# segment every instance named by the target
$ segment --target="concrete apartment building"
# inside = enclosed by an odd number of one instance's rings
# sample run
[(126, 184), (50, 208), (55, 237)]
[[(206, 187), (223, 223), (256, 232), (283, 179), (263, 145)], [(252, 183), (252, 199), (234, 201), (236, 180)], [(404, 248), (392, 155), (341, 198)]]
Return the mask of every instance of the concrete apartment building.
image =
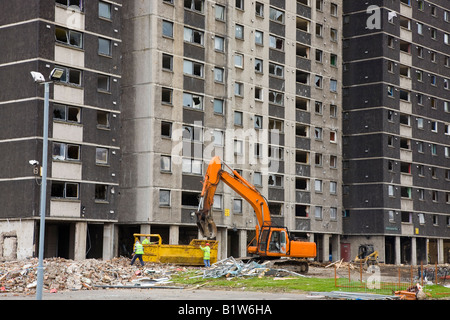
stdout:
[(343, 32), (343, 54), (344, 60), (343, 81), (343, 158), (343, 202), (345, 209), (343, 221), (342, 258), (352, 259), (357, 254), (359, 244), (372, 244), (380, 253), (380, 259), (388, 263), (420, 264), (429, 262), (448, 263), (450, 247), (450, 44), (450, 5), (448, 0), (423, 1), (419, 0), (381, 1), (344, 1)]
[[(450, 215), (450, 94), (449, 5), (447, 0), (376, 0), (370, 1), (278, 0), (262, 1), (188, 0), (96, 1), (78, 0), (21, 0), (4, 4), (0, 17), (0, 36), (4, 44), (0, 48), (0, 150), (4, 164), (0, 170), (0, 260), (38, 256), (40, 175), (28, 161), (42, 159), (44, 86), (34, 83), (29, 71), (39, 71), (47, 77), (54, 67), (64, 69), (63, 80), (50, 85), (49, 154), (45, 251), (46, 257), (57, 256), (75, 259), (104, 258), (130, 254), (133, 232), (160, 233), (165, 243), (186, 244), (199, 236), (194, 215), (208, 162), (216, 154), (258, 188), (268, 200), (274, 222), (286, 226), (295, 236), (317, 242), (319, 261), (355, 258), (360, 244), (372, 244), (386, 263), (448, 262)], [(217, 189), (213, 214), (218, 227), (219, 257), (246, 255), (246, 245), (253, 238), (256, 220), (251, 206), (223, 183)]]
[(46, 208), (45, 257), (61, 257), (75, 259), (113, 257), (114, 224), (118, 221), (117, 200), (120, 164), (120, 129), (121, 29), (122, 1), (45, 0), (3, 1), (0, 16), (0, 85), (0, 150), (2, 161), (0, 172), (0, 259), (20, 259), (37, 256), (39, 236), (39, 201), (41, 179), (38, 165), (34, 168), (28, 161), (33, 160), (41, 162), (43, 145), (44, 86), (33, 82), (30, 71), (41, 72), (46, 78), (56, 66), (64, 71), (61, 81), (50, 85), (47, 199)]
[[(164, 243), (185, 244), (198, 237), (195, 216), (204, 173), (210, 159), (216, 154), (261, 190), (268, 200), (273, 220), (280, 225), (285, 225), (296, 235), (318, 243), (319, 260), (328, 260), (331, 253), (335, 259), (339, 253), (339, 237), (342, 232), (341, 103), (341, 49), (342, 1), (303, 0), (299, 1), (272, 0), (264, 1), (147, 0), (124, 2), (123, 31), (122, 126), (122, 158), (118, 234), (120, 243), (132, 232), (161, 233)], [(213, 213), (217, 225), (220, 256), (245, 256), (247, 243), (253, 238), (256, 220), (251, 206), (223, 183), (218, 187)]]

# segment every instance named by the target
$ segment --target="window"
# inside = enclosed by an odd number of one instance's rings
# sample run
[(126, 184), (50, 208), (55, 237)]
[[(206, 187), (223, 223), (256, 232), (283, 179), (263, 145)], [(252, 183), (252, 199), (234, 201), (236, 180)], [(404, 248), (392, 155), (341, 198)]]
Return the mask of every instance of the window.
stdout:
[(316, 178), (315, 183), (315, 192), (322, 192), (323, 190), (323, 184), (322, 180), (317, 180)]
[(277, 77), (284, 78), (284, 67), (281, 65), (276, 64), (272, 63), (269, 63), (269, 74)]
[(224, 52), (224, 38), (219, 36), (215, 36), (214, 39), (215, 46), (215, 50), (222, 52)]
[(202, 45), (203, 47), (204, 41), (204, 33), (201, 31), (185, 27), (184, 28), (184, 41), (187, 42), (195, 44)]
[(255, 87), (255, 100), (257, 100), (262, 101), (263, 99), (263, 88), (257, 87)]
[(322, 219), (323, 208), (320, 206), (316, 206), (315, 209), (315, 219)]
[(55, 66), (55, 68), (61, 69), (63, 70), (63, 74), (59, 81), (65, 83), (78, 86), (81, 86), (81, 77), (82, 75), (81, 70), (73, 69), (59, 66)]
[(323, 11), (323, 0), (316, 0), (316, 10), (321, 11)]
[(262, 186), (262, 173), (260, 172), (254, 172), (253, 177), (253, 184), (256, 186)]
[(389, 220), (390, 222), (394, 222), (395, 220), (394, 212), (393, 210), (389, 210), (388, 213)]
[(338, 31), (336, 29), (330, 28), (330, 37), (331, 41), (336, 42), (337, 42), (338, 38)]
[(62, 105), (58, 104), (54, 104), (53, 107), (53, 119), (55, 120), (67, 122), (72, 122), (81, 123), (81, 109), (77, 107)]
[(330, 165), (329, 163), (330, 168), (332, 168), (336, 169), (337, 167), (337, 162), (338, 164), (337, 157), (338, 156), (330, 155)]
[(333, 130), (330, 130), (330, 142), (332, 143), (336, 143), (337, 141), (337, 132)]
[(323, 106), (322, 102), (318, 101), (315, 101), (315, 113), (321, 115), (323, 114)]
[(234, 125), (238, 126), (242, 126), (243, 124), (243, 113), (238, 111), (235, 111), (234, 114)]
[(216, 19), (221, 21), (225, 21), (225, 7), (221, 5), (216, 4), (215, 7), (215, 17)]
[(214, 99), (214, 104), (213, 109), (214, 107), (214, 112), (215, 114), (219, 114), (223, 115), (224, 113), (224, 101), (220, 99)]
[(395, 195), (394, 190), (395, 192), (395, 187), (392, 185), (388, 185), (388, 194), (390, 197), (394, 197)]
[(167, 138), (171, 138), (172, 130), (172, 123), (170, 122), (162, 121), (161, 124), (161, 136)]
[(222, 195), (216, 194), (215, 194), (213, 198), (213, 204), (212, 208), (215, 210), (222, 210)]
[(269, 47), (275, 49), (279, 50), (284, 51), (284, 39), (271, 35), (269, 37)]
[(52, 156), (53, 160), (68, 161), (76, 161), (80, 160), (80, 146), (71, 144), (61, 143), (54, 142), (53, 145), (52, 152)]
[(184, 0), (184, 7), (185, 9), (189, 9), (194, 11), (203, 12), (204, 8), (204, 0)]
[(401, 214), (401, 222), (404, 223), (412, 223), (412, 214), (410, 212), (406, 212), (402, 211)]
[(331, 79), (330, 80), (330, 91), (333, 92), (337, 92), (337, 80)]
[(272, 7), (270, 8), (269, 19), (271, 20), (279, 23), (284, 24), (284, 12), (276, 9)]
[(263, 117), (259, 115), (255, 115), (254, 120), (254, 128), (257, 129), (262, 129), (263, 125)]
[(330, 194), (337, 194), (337, 182), (333, 181), (330, 181)]
[(222, 68), (215, 67), (214, 70), (214, 81), (221, 83), (225, 82), (224, 81), (224, 69)]
[(330, 54), (330, 65), (336, 67), (337, 65), (337, 55), (334, 54)]
[(255, 15), (258, 17), (262, 17), (260, 18), (264, 17), (264, 4), (259, 2), (256, 2), (255, 7)]
[(263, 45), (263, 36), (264, 36), (263, 32), (256, 30), (255, 33), (255, 44), (258, 45)]
[(431, 28), (430, 32), (431, 36), (431, 38), (435, 40), (437, 37), (437, 30), (435, 28)]
[(203, 78), (204, 74), (204, 65), (200, 63), (192, 61), (186, 60), (184, 60), (183, 65), (183, 72), (188, 75), (194, 76), (201, 77)]
[(163, 70), (172, 71), (173, 69), (173, 56), (171, 55), (166, 54), (162, 54), (162, 66)]
[(83, 1), (81, 0), (56, 0), (55, 2), (61, 5), (69, 7), (77, 7), (78, 10), (82, 11), (83, 9)]
[(96, 149), (96, 164), (98, 164), (107, 165), (109, 161), (109, 150), (105, 148), (101, 148), (99, 147), (97, 148)]
[(204, 142), (203, 141), (203, 131), (201, 127), (196, 127), (187, 125), (183, 125), (182, 130), (183, 130), (182, 134), (183, 138), (183, 140), (188, 141)]
[(273, 146), (269, 145), (268, 148), (268, 157), (272, 159), (281, 160), (285, 159), (284, 158), (284, 148), (276, 146)]
[(183, 93), (183, 107), (195, 109), (199, 110), (203, 110), (203, 97), (195, 94), (187, 93)]
[(269, 93), (269, 103), (270, 103), (282, 106), (284, 105), (284, 94), (281, 92), (277, 92), (270, 90)]
[(171, 158), (172, 157), (168, 156), (161, 155), (160, 164), (160, 170), (164, 172), (171, 172)]
[(99, 7), (98, 5), (99, 11), (98, 17), (103, 18), (110, 20), (111, 20), (111, 5), (112, 4), (101, 1), (99, 1)]
[(323, 85), (322, 80), (323, 80), (322, 76), (316, 75), (315, 76), (315, 87), (318, 88), (322, 88)]
[(163, 87), (161, 90), (161, 100), (162, 104), (167, 104), (171, 105), (172, 103), (172, 99), (173, 91), (172, 89)]
[(74, 199), (78, 199), (79, 195), (79, 184), (77, 183), (61, 182), (56, 181), (52, 181), (51, 192), (51, 197), (54, 198)]
[(320, 62), (324, 61), (323, 60), (323, 51), (318, 49), (315, 49), (315, 61)]
[(98, 75), (98, 84), (97, 88), (99, 91), (110, 92), (110, 77), (108, 76), (102, 75)]
[(243, 88), (244, 84), (239, 82), (235, 82), (234, 87), (234, 92), (236, 96), (238, 96), (242, 97), (243, 95)]
[(333, 3), (331, 3), (330, 6), (330, 11), (331, 15), (337, 17), (338, 15), (338, 5)]
[(213, 133), (213, 142), (214, 146), (223, 146), (224, 144), (224, 132), (219, 130), (214, 130)]
[(431, 121), (431, 131), (435, 133), (439, 132), (438, 131), (438, 126), (437, 121)]
[(254, 155), (256, 158), (260, 158), (262, 157), (263, 149), (263, 145), (260, 143), (255, 143), (254, 146)]
[(281, 133), (284, 132), (284, 124), (282, 120), (280, 120), (269, 118), (269, 123), (268, 127), (269, 131), (273, 131), (277, 133)]
[(270, 174), (268, 177), (268, 185), (271, 186), (279, 187), (283, 187), (283, 176), (281, 175)]
[(67, 29), (59, 27), (55, 27), (55, 38), (58, 43), (62, 43), (65, 44), (79, 48), (83, 48), (83, 35), (82, 33)]
[(199, 160), (187, 158), (183, 158), (182, 163), (182, 172), (185, 173), (191, 174), (202, 175), (202, 170), (203, 164), (202, 160)]
[(171, 191), (169, 190), (165, 190), (161, 189), (159, 192), (159, 205), (162, 206), (170, 206), (171, 200)]
[(244, 212), (241, 210), (243, 209), (242, 206), (242, 200), (240, 199), (234, 199), (233, 202), (233, 213), (240, 213)]
[(102, 38), (98, 38), (98, 54), (109, 56), (113, 55), (112, 54), (112, 51), (111, 40)]
[(417, 28), (418, 34), (423, 35), (423, 24), (421, 23), (417, 23)]
[(263, 60), (258, 58), (253, 59), (255, 60), (255, 72), (259, 73), (263, 73)]
[(163, 36), (173, 38), (173, 23), (165, 20), (163, 20), (162, 23), (162, 32)]
[(434, 156), (438, 155), (437, 154), (437, 145), (435, 144), (431, 144), (431, 154)]
[(235, 53), (234, 58), (234, 63), (235, 67), (242, 68), (244, 67), (244, 58), (243, 54)]
[(235, 27), (235, 38), (242, 40), (244, 39), (244, 26), (242, 25), (236, 24)]
[(316, 23), (316, 26), (315, 33), (317, 37), (322, 37), (323, 35), (323, 25), (318, 23)]
[(234, 154), (237, 155), (242, 155), (243, 153), (243, 141), (241, 140), (234, 140)]
[(94, 198), (95, 196), (95, 201), (107, 202), (108, 201), (107, 197), (108, 193), (108, 186), (106, 185), (99, 184), (95, 184), (95, 193)]
[(320, 167), (322, 167), (323, 163), (323, 155), (319, 153), (316, 153), (315, 156), (315, 166)]

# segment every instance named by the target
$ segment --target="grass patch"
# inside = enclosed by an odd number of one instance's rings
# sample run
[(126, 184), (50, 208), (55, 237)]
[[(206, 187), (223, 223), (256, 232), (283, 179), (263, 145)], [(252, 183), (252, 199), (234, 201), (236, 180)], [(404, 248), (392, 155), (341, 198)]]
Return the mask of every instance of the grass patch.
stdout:
[[(256, 276), (252, 277), (247, 276), (227, 278), (226, 277), (214, 278), (202, 278), (203, 272), (198, 270), (189, 270), (172, 275), (171, 279), (175, 285), (181, 285), (192, 288), (198, 287), (205, 288), (211, 288), (229, 290), (267, 291), (274, 292), (328, 292), (332, 291), (355, 292), (376, 293), (390, 295), (394, 293), (390, 290), (378, 290), (372, 291), (365, 288), (359, 288), (355, 287), (349, 288), (344, 288), (336, 287), (334, 278), (297, 277), (278, 278), (269, 276), (264, 276), (260, 278)], [(450, 299), (450, 289), (439, 285), (426, 285), (424, 291), (433, 299)]]

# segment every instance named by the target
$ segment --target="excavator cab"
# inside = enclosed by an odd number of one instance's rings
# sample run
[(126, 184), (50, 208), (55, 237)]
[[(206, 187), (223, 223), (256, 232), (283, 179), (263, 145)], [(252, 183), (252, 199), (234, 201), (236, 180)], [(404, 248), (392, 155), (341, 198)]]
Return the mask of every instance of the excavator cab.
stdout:
[(271, 227), (269, 228), (263, 229), (262, 233), (261, 233), (258, 247), (258, 251), (257, 253), (261, 256), (286, 256), (287, 251), (288, 239), (287, 231), (285, 228)]

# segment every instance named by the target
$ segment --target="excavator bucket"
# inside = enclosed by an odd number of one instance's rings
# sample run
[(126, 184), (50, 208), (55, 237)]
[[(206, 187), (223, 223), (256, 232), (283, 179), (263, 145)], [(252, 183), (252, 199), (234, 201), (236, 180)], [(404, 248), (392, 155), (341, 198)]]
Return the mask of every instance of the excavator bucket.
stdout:
[(217, 234), (217, 228), (215, 223), (210, 215), (205, 213), (201, 211), (196, 211), (195, 213), (197, 217), (197, 222), (198, 230), (199, 228), (201, 234), (208, 239), (215, 239)]

